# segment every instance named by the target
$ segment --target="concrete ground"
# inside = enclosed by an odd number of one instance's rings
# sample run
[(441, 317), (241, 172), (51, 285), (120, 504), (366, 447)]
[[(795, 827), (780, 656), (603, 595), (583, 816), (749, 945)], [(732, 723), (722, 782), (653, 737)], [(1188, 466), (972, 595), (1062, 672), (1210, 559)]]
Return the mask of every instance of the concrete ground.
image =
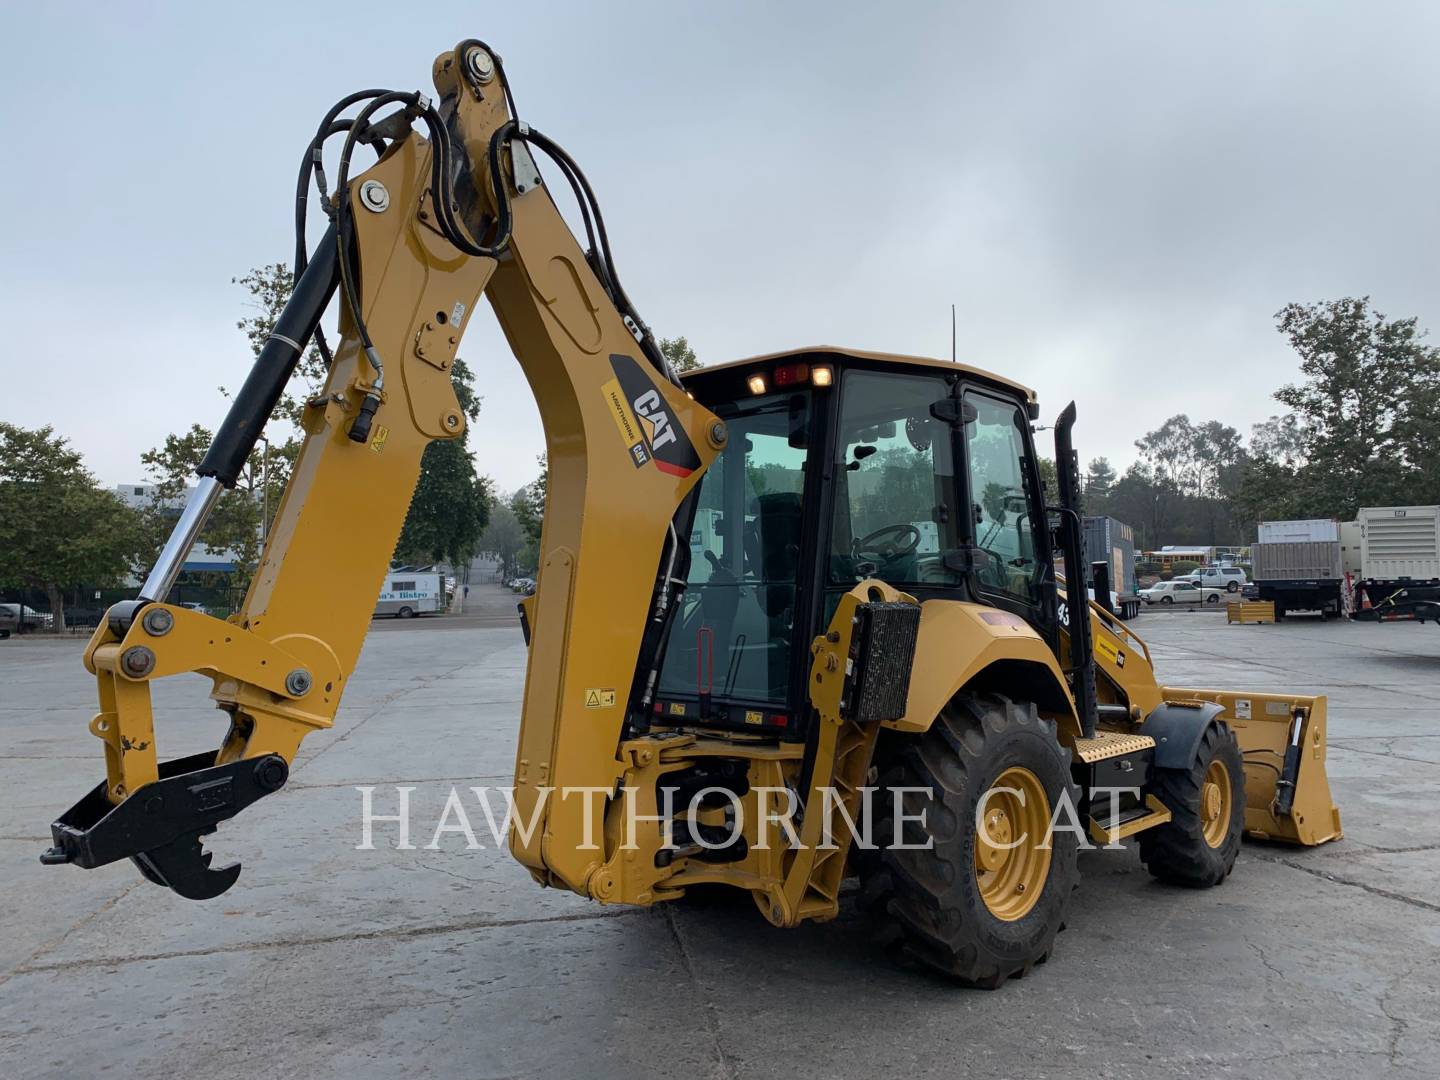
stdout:
[[(425, 844), (449, 785), (508, 783), (525, 662), (508, 592), (481, 585), (460, 619), (377, 623), (334, 730), (309, 739), (286, 788), (223, 827), (211, 847), (246, 864), (238, 885), (218, 900), (194, 904), (144, 882), (128, 863), (89, 872), (38, 865), (49, 821), (101, 776), (100, 746), (84, 730), (94, 702), (77, 643), (0, 642), (0, 1076), (611, 1077), (1263, 1077), (1436, 1076), (1440, 1042), (1440, 633), (1433, 627), (1288, 621), (1280, 626), (1227, 627), (1216, 613), (1145, 613), (1137, 622), (1167, 683), (1329, 693), (1332, 785), (1347, 828), (1344, 841), (1314, 850), (1248, 845), (1224, 887), (1195, 893), (1153, 883), (1131, 851), (1082, 855), (1083, 880), (1052, 962), (997, 992), (967, 991), (886, 961), (851, 904), (833, 923), (774, 931), (746, 902), (635, 910), (606, 908), (536, 886), (504, 851), (465, 851), (454, 835), (437, 851), (395, 851), (393, 826), (377, 825), (375, 851), (360, 851), (360, 785), (375, 785), (376, 812), (393, 809), (397, 781), (415, 786), (416, 845)], [(157, 686), (160, 748), (169, 757), (213, 746), (222, 729), (197, 677)]]

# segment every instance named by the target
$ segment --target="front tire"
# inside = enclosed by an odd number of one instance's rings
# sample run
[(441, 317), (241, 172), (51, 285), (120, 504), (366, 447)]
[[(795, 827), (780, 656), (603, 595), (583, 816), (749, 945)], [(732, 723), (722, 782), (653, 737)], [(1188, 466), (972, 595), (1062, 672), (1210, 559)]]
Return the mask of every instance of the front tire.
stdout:
[(1140, 858), (1152, 875), (1169, 883), (1200, 889), (1221, 884), (1232, 871), (1242, 838), (1245, 805), (1243, 757), (1235, 734), (1224, 722), (1215, 722), (1204, 733), (1189, 768), (1182, 769), (1154, 769), (1148, 789), (1173, 813), (1171, 822), (1139, 833)]
[(1174, 598), (1170, 596), (1163, 596), (1160, 600), (1161, 605), (1173, 605), (1174, 601)]
[[(1034, 705), (989, 694), (962, 694), (946, 707), (925, 735), (891, 736), (878, 752), (879, 790), (873, 794), (873, 850), (856, 851), (855, 864), (862, 881), (861, 900), (879, 927), (881, 938), (906, 955), (965, 984), (993, 989), (1048, 959), (1078, 877), (1076, 832), (1048, 833), (1048, 824), (1062, 798), (1075, 807), (1079, 793), (1071, 784), (1069, 751), (1058, 743), (1054, 723), (1039, 716)], [(894, 789), (919, 789), (905, 794), (901, 806), (908, 820), (896, 834)], [(984, 811), (983, 836), (977, 829), (977, 812)], [(1050, 850), (1039, 847), (1049, 834)], [(912, 820), (924, 811), (924, 823)]]

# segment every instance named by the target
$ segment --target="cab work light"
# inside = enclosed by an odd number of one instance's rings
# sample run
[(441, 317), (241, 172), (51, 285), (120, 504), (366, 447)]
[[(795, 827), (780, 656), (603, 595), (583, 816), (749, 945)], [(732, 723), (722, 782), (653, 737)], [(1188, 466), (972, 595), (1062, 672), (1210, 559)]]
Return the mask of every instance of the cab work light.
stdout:
[(764, 375), (756, 373), (748, 378), (747, 383), (750, 392), (755, 395), (760, 395), (766, 393), (767, 385)]

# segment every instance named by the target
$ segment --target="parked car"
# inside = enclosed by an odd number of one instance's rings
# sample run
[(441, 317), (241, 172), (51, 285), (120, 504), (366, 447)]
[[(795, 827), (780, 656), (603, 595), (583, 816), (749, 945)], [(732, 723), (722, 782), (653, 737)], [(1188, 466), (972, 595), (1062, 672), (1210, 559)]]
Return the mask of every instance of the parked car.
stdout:
[(1156, 604), (1168, 606), (1179, 604), (1218, 604), (1225, 590), (1221, 588), (1198, 585), (1192, 582), (1180, 579), (1175, 579), (1170, 581), (1162, 581), (1146, 589), (1140, 591), (1139, 595), (1147, 605)]
[(8, 637), (10, 632), (25, 633), (41, 629), (47, 629), (53, 625), (53, 616), (48, 613), (39, 612), (27, 605), (15, 603), (2, 603), (0, 609), (4, 616), (0, 616), (0, 627), (5, 631), (3, 636)]

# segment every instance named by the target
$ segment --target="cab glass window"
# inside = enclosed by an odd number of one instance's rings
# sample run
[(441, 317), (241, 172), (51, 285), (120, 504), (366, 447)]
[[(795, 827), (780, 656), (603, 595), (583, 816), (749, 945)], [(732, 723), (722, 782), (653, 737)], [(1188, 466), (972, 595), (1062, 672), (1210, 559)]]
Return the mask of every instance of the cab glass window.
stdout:
[(952, 585), (959, 582), (958, 572), (945, 564), (945, 555), (960, 545), (951, 427), (931, 417), (930, 405), (949, 396), (949, 388), (942, 378), (851, 370), (845, 374), (834, 466), (834, 508), (826, 581), (831, 588), (847, 588), (870, 576), (898, 585)]
[(965, 443), (972, 536), (977, 552), (977, 578), (982, 588), (1028, 604), (1037, 601), (1040, 573), (1031, 507), (1038, 505), (1031, 487), (1026, 435), (1028, 421), (1017, 403), (976, 392), (964, 393)]
[(809, 392), (754, 398), (726, 418), (729, 434), (727, 445), (701, 479), (697, 512), (690, 538), (691, 565), (681, 610), (672, 621), (659, 688), (661, 698), (695, 698), (704, 692), (722, 701), (782, 704), (788, 699), (803, 514)]

